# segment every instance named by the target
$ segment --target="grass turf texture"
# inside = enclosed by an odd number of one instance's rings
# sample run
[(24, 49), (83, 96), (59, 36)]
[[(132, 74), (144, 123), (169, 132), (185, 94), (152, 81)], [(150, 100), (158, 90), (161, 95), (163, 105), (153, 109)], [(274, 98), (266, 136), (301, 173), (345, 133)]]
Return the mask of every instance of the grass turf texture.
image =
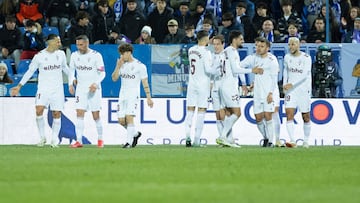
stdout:
[(264, 148), (252, 146), (244, 146), (240, 149), (211, 146), (203, 148), (186, 148), (182, 146), (139, 146), (133, 149), (122, 149), (117, 146), (106, 146), (102, 150), (92, 146), (86, 146), (80, 149), (72, 149), (65, 146), (55, 149), (43, 147), (12, 145), (8, 146), (0, 146), (0, 202), (105, 202), (227, 202), (338, 202), (360, 202), (360, 147), (312, 147), (308, 149)]

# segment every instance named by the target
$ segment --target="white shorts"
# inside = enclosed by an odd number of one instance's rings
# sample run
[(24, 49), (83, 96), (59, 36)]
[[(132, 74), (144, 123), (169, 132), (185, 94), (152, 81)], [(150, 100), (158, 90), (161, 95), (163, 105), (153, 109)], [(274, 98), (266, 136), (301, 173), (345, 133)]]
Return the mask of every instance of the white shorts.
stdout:
[(298, 108), (298, 111), (302, 113), (305, 113), (310, 112), (311, 104), (311, 95), (310, 91), (308, 92), (307, 92), (292, 91), (286, 94), (285, 95), (284, 100), (285, 108)]
[(35, 105), (38, 106), (44, 106), (47, 108), (49, 105), (51, 110), (52, 111), (62, 111), (64, 108), (65, 99), (64, 94), (62, 89), (61, 91), (53, 92), (44, 92), (38, 91), (36, 94)]
[(119, 118), (123, 118), (127, 115), (131, 115), (136, 116), (137, 111), (139, 104), (139, 97), (137, 96), (132, 97), (127, 99), (120, 99), (119, 97), (117, 113), (118, 117)]
[(235, 88), (231, 88), (231, 86), (228, 87), (224, 86), (222, 86), (226, 88), (222, 88), (218, 91), (220, 91), (220, 96), (221, 106), (228, 108), (237, 108), (241, 106), (240, 99), (240, 95), (237, 87)]
[(208, 108), (209, 102), (208, 104), (208, 99), (210, 95), (210, 89), (209, 89), (205, 87), (202, 89), (197, 89), (189, 87), (188, 87), (186, 99), (186, 106), (194, 106), (200, 108)]
[(223, 108), (221, 105), (220, 94), (218, 89), (212, 89), (212, 94), (211, 92), (212, 99), (212, 103), (213, 109), (214, 111), (218, 111)]
[(101, 107), (101, 89), (97, 89), (94, 93), (89, 92), (88, 90), (84, 91), (85, 90), (77, 89), (75, 95), (75, 105), (76, 109), (86, 110), (90, 110), (91, 112), (100, 111)]
[(254, 114), (258, 114), (264, 112), (274, 112), (275, 110), (275, 105), (274, 101), (270, 103), (269, 103), (265, 101), (255, 100), (254, 98), (253, 109)]

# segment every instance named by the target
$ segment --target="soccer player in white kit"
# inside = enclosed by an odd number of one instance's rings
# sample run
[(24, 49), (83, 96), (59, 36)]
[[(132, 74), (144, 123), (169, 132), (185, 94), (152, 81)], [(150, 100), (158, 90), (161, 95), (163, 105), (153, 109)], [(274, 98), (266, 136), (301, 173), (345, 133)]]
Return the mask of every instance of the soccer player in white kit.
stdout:
[(251, 73), (262, 74), (262, 69), (258, 67), (255, 67), (251, 69), (245, 69), (240, 66), (240, 58), (237, 49), (243, 45), (244, 41), (243, 36), (240, 31), (235, 30), (230, 32), (229, 37), (229, 41), (230, 45), (224, 50), (225, 56), (225, 63), (222, 67), (221, 74), (221, 83), (219, 88), (221, 101), (223, 106), (225, 107), (226, 116), (223, 122), (224, 126), (220, 137), (216, 139), (216, 143), (222, 145), (233, 147), (237, 147), (238, 146), (228, 142), (228, 135), (233, 126), (240, 116), (241, 115), (240, 102), (240, 97), (238, 89), (238, 75), (241, 74)]
[(142, 83), (144, 90), (146, 94), (147, 101), (147, 105), (152, 108), (153, 107), (153, 103), (150, 92), (150, 88), (148, 82), (148, 76), (146, 66), (138, 60), (132, 56), (133, 50), (133, 46), (130, 44), (124, 44), (119, 46), (118, 50), (121, 56), (117, 61), (116, 66), (112, 74), (112, 79), (114, 82), (118, 80), (119, 77), (121, 77), (121, 86), (119, 94), (118, 111), (118, 120), (120, 125), (124, 126), (127, 130), (127, 138), (123, 148), (130, 148), (136, 146), (141, 133), (135, 130), (134, 119), (137, 109), (139, 105), (140, 91), (140, 82)]
[(63, 85), (63, 78), (62, 71), (68, 75), (69, 71), (67, 64), (65, 53), (59, 49), (61, 46), (61, 38), (54, 34), (50, 34), (46, 39), (48, 46), (35, 55), (30, 64), (28, 69), (17, 86), (11, 89), (11, 96), (17, 96), (21, 88), (31, 77), (36, 70), (39, 70), (37, 90), (35, 101), (36, 117), (36, 121), (40, 137), (40, 141), (37, 145), (42, 147), (46, 144), (45, 129), (45, 123), (43, 115), (44, 109), (50, 106), (53, 115), (52, 134), (50, 146), (54, 148), (58, 146), (59, 141), (58, 136), (61, 126), (61, 111), (63, 110), (65, 101)]
[(225, 40), (223, 35), (217, 35), (213, 37), (214, 54), (213, 52), (213, 63), (212, 68), (214, 72), (218, 72), (220, 74), (212, 76), (212, 84), (211, 93), (213, 110), (215, 111), (217, 129), (220, 137), (223, 127), (223, 121), (225, 117), (225, 114), (224, 107), (221, 106), (219, 87), (220, 85), (220, 75), (222, 67), (223, 66), (225, 61), (224, 46)]
[(210, 81), (212, 62), (212, 56), (210, 51), (206, 47), (209, 41), (208, 33), (209, 32), (202, 30), (197, 33), (198, 44), (192, 47), (188, 51), (189, 63), (190, 61), (189, 79), (186, 100), (187, 110), (185, 122), (186, 147), (191, 147), (191, 129), (194, 113), (197, 106), (197, 111), (195, 127), (195, 133), (193, 146), (200, 147), (200, 139), (204, 123), (204, 119), (207, 107), (208, 107), (208, 98), (210, 95)]
[[(82, 137), (84, 129), (84, 117), (86, 110), (91, 110), (93, 118), (95, 122), (98, 135), (97, 147), (103, 147), (104, 145), (102, 136), (103, 132), (103, 127), (100, 119), (100, 115), (102, 92), (101, 83), (105, 76), (105, 71), (103, 59), (100, 53), (89, 48), (89, 38), (85, 35), (81, 35), (76, 38), (76, 45), (78, 50), (72, 53), (70, 58), (69, 91), (71, 94), (75, 94), (75, 103), (77, 115), (77, 121), (75, 125), (75, 129), (77, 141), (69, 147), (76, 148), (82, 147)], [(76, 85), (76, 93), (75, 90), (73, 85)], [(76, 78), (75, 75), (75, 70), (76, 72)]]
[(279, 69), (279, 65), (277, 59), (273, 54), (269, 53), (270, 46), (270, 42), (266, 38), (262, 37), (255, 38), (256, 53), (248, 56), (239, 64), (243, 67), (259, 67), (263, 69), (263, 74), (259, 74), (255, 75), (254, 80), (254, 98), (253, 96), (254, 104), (253, 109), (255, 116), (258, 128), (260, 132), (264, 138), (264, 147), (272, 147), (272, 143), (274, 132), (273, 122), (272, 119), (272, 115), (275, 110), (275, 105), (273, 95), (277, 88), (278, 89), (277, 81)]
[(310, 119), (311, 99), (311, 92), (312, 82), (311, 73), (312, 61), (310, 56), (304, 52), (300, 51), (300, 43), (299, 39), (295, 37), (290, 37), (288, 44), (290, 53), (286, 54), (284, 60), (283, 87), (285, 94), (284, 101), (285, 99), (285, 109), (287, 117), (287, 121), (286, 125), (288, 134), (291, 142), (286, 142), (286, 147), (297, 147), (296, 142), (294, 136), (294, 116), (296, 108), (302, 113), (304, 137), (303, 147), (308, 148), (308, 140), (310, 135), (311, 127)]

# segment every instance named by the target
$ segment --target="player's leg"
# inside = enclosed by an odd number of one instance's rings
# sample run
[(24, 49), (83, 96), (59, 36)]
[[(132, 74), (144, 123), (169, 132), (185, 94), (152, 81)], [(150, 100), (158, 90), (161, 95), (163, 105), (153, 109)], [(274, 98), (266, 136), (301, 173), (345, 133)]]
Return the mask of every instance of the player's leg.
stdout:
[(276, 147), (280, 147), (281, 146), (280, 135), (280, 121), (279, 110), (279, 106), (276, 106), (275, 109), (274, 113), (272, 115), (273, 124), (274, 128), (275, 144)]
[(241, 111), (240, 107), (233, 107), (231, 108), (227, 108), (228, 113), (226, 114), (229, 116), (225, 116), (224, 123), (224, 127), (221, 135), (219, 139), (217, 139), (217, 143), (220, 144), (228, 145), (229, 146), (233, 146), (227, 140), (228, 135), (233, 126), (238, 119), (241, 115)]
[(307, 113), (302, 113), (302, 117), (304, 122), (303, 127), (304, 134), (304, 138), (303, 147), (308, 148), (309, 146), (309, 140), (311, 129), (310, 116), (310, 112), (305, 112)]
[(204, 120), (206, 111), (206, 108), (198, 108), (197, 117), (196, 115), (195, 132), (194, 141), (193, 145), (196, 146), (200, 146), (200, 140), (204, 124)]
[(58, 137), (61, 127), (61, 111), (55, 110), (53, 112), (52, 110), (53, 119), (52, 130), (52, 134), (51, 147), (58, 147), (59, 142)]
[(84, 129), (84, 120), (85, 110), (81, 109), (76, 109), (76, 113), (77, 117), (75, 125), (75, 129), (76, 139), (77, 141), (73, 144), (69, 146), (73, 148), (78, 148), (83, 146), (82, 143), (82, 137)]
[(273, 122), (272, 117), (273, 111), (265, 111), (264, 114), (266, 125), (266, 133), (268, 138), (268, 142), (266, 146), (267, 147), (271, 147), (273, 146), (274, 130)]
[(45, 108), (46, 107), (42, 105), (38, 105), (35, 107), (36, 111), (36, 122), (40, 137), (40, 141), (37, 145), (41, 147), (45, 145), (46, 144), (45, 129), (45, 122), (43, 114)]
[(97, 146), (99, 147), (103, 147), (104, 146), (103, 139), (103, 127), (100, 117), (100, 111), (93, 111), (92, 113), (94, 121), (95, 121), (96, 128), (98, 136), (98, 142)]
[(91, 99), (89, 99), (90, 108), (92, 112), (93, 119), (94, 119), (98, 136), (98, 141), (97, 146), (99, 147), (103, 147), (103, 127), (100, 116), (101, 102), (101, 91), (96, 91)]
[(287, 129), (288, 135), (290, 139), (290, 143), (286, 142), (286, 146), (291, 147), (296, 147), (296, 144), (294, 136), (295, 127), (294, 120), (295, 108), (285, 108), (287, 119), (286, 127)]
[(284, 99), (285, 109), (287, 120), (286, 126), (288, 135), (290, 139), (290, 142), (287, 142), (285, 143), (287, 147), (296, 147), (296, 142), (294, 136), (295, 126), (294, 121), (294, 117), (297, 106), (298, 96), (298, 92), (294, 92), (294, 90), (292, 93), (288, 94), (285, 95)]
[(59, 141), (59, 139), (58, 138), (61, 127), (61, 111), (62, 111), (64, 107), (65, 99), (63, 92), (63, 90), (56, 92), (55, 94), (49, 95), (49, 102), (50, 108), (52, 112), (53, 118), (52, 130), (52, 134), (51, 147), (58, 147)]
[(134, 123), (134, 119), (135, 115), (125, 115), (125, 121), (127, 125), (127, 137), (125, 145), (124, 144), (123, 148), (130, 148), (132, 146), (133, 140), (137, 133), (136, 132)]

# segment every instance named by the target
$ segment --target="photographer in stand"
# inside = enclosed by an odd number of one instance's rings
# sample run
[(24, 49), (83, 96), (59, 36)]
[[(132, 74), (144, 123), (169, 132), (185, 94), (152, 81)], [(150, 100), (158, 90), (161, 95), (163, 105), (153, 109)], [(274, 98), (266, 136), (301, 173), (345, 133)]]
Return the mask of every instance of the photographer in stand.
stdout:
[(312, 91), (313, 97), (318, 98), (335, 98), (339, 97), (339, 93), (342, 93), (342, 85), (343, 81), (341, 69), (339, 68), (338, 64), (333, 61), (332, 56), (331, 48), (326, 45), (319, 45), (316, 55), (316, 60), (314, 64), (313, 62), (312, 69)]

